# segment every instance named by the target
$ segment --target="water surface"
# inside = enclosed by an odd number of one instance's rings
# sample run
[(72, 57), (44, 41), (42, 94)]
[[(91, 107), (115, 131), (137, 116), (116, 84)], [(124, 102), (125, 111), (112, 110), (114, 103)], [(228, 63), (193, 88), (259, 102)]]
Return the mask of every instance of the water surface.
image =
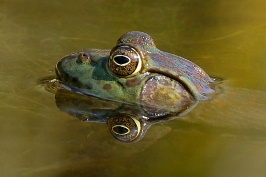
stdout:
[[(265, 176), (266, 150), (266, 95), (266, 59), (266, 21), (265, 2), (257, 0), (253, 1), (245, 0), (240, 2), (234, 1), (153, 1), (93, 1), (62, 1), (7, 1), (1, 0), (0, 5), (0, 56), (1, 60), (0, 71), (0, 133), (0, 176), (159, 176), (199, 176), (206, 177)], [(54, 66), (61, 57), (84, 48), (112, 48), (120, 35), (131, 30), (144, 31), (152, 36), (158, 48), (187, 58), (196, 63), (212, 76), (224, 79), (221, 92), (215, 99), (202, 103), (188, 115), (177, 120), (153, 126), (141, 141), (133, 144), (122, 144), (111, 137), (105, 124), (96, 124), (84, 123), (58, 110), (52, 93), (47, 92), (36, 82), (40, 78), (54, 74)]]

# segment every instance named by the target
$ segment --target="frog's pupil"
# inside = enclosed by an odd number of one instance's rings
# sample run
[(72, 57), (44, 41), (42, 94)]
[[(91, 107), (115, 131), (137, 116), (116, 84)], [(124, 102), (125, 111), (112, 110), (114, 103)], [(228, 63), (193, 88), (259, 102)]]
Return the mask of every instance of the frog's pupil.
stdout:
[(128, 133), (129, 131), (129, 129), (123, 126), (116, 125), (118, 126), (115, 126), (112, 128), (115, 133), (120, 135), (124, 135)]
[(116, 56), (114, 59), (116, 63), (120, 65), (124, 65), (128, 63), (130, 61), (129, 58), (122, 56)]

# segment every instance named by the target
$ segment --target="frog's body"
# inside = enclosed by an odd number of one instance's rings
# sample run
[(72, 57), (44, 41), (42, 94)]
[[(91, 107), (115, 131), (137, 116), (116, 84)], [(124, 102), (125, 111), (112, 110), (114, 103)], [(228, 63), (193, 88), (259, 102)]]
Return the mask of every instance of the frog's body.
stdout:
[(132, 31), (123, 35), (118, 39), (117, 44), (112, 50), (90, 49), (75, 53), (67, 56), (60, 60), (56, 66), (56, 72), (58, 77), (62, 84), (74, 91), (87, 95), (92, 95), (104, 99), (133, 104), (138, 104), (151, 116), (160, 116), (168, 114), (184, 112), (193, 105), (200, 100), (206, 99), (208, 94), (213, 92), (213, 89), (210, 87), (212, 80), (200, 67), (190, 61), (178, 56), (157, 49), (151, 37), (143, 32)]

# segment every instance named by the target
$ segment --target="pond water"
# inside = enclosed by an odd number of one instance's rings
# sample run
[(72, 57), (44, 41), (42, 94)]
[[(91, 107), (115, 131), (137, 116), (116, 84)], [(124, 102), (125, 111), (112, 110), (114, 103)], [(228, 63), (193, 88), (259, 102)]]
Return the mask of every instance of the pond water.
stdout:
[[(86, 2), (81, 0), (71, 1), (32, 1), (0, 0), (0, 56), (1, 60), (0, 71), (0, 138), (0, 176), (74, 176), (199, 176), (206, 177), (265, 176), (266, 150), (266, 59), (266, 13), (265, 8), (266, 2), (257, 0), (231, 1), (151, 1), (91, 0)], [(54, 74), (54, 67), (58, 60), (69, 53), (86, 48), (112, 48), (120, 35), (131, 30), (143, 31), (151, 35), (159, 49), (185, 57), (196, 63), (212, 76), (222, 78), (221, 91), (213, 100), (202, 102), (189, 114), (176, 120), (152, 126), (141, 141), (129, 144), (116, 141), (110, 134), (106, 124), (84, 123), (60, 111), (56, 106), (54, 94), (45, 91), (42, 86), (37, 84), (39, 79)]]

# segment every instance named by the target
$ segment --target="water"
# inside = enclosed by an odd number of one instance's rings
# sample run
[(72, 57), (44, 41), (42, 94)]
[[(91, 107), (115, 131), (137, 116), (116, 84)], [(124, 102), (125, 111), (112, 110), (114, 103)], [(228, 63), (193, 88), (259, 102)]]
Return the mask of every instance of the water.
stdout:
[[(218, 1), (152, 1), (96, 1), (86, 2), (78, 0), (74, 1), (2, 1), (0, 3), (0, 56), (1, 60), (0, 71), (0, 138), (0, 176), (152, 176), (210, 176), (215, 177), (244, 176), (265, 176), (266, 148), (265, 119), (266, 105), (265, 59), (266, 35), (266, 14), (264, 1)], [(131, 30), (144, 31), (153, 37), (158, 48), (188, 58), (196, 63), (212, 76), (224, 79), (223, 91), (213, 100), (203, 103), (182, 119), (152, 126), (141, 141), (133, 144), (124, 144), (113, 139), (105, 124), (82, 123), (58, 110), (52, 93), (47, 92), (36, 82), (40, 78), (54, 74), (53, 69), (57, 61), (66, 54), (86, 48), (112, 48), (120, 35)]]

